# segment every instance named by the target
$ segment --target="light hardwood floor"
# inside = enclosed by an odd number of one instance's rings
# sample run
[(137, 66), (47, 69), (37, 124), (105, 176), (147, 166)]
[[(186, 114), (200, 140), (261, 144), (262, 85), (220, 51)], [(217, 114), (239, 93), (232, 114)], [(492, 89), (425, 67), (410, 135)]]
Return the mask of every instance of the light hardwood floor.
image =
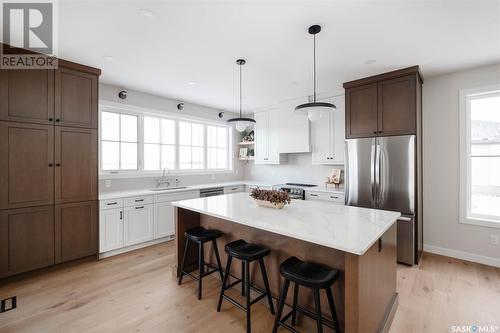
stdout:
[[(204, 300), (196, 300), (196, 283), (186, 277), (182, 286), (177, 286), (172, 269), (175, 258), (173, 241), (103, 260), (70, 265), (41, 274), (37, 274), (0, 286), (0, 299), (16, 294), (18, 298), (18, 309), (0, 315), (0, 332), (208, 332), (245, 332), (244, 313), (225, 301), (220, 314), (215, 311), (220, 282), (212, 277), (204, 278)], [(391, 333), (408, 332), (451, 332), (451, 325), (500, 325), (500, 269), (435, 255), (425, 254), (419, 267), (399, 266), (398, 271), (398, 291), (400, 295), (400, 303), (391, 329)], [(261, 302), (253, 306), (252, 324), (253, 332), (271, 332), (273, 317)]]

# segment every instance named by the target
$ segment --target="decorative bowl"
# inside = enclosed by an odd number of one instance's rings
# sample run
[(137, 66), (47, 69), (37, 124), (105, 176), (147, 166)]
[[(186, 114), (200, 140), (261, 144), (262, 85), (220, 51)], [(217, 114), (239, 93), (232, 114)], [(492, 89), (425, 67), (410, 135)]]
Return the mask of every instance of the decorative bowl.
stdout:
[(254, 199), (258, 206), (266, 207), (278, 209), (282, 209), (285, 205), (285, 203), (272, 203), (268, 201), (256, 199)]

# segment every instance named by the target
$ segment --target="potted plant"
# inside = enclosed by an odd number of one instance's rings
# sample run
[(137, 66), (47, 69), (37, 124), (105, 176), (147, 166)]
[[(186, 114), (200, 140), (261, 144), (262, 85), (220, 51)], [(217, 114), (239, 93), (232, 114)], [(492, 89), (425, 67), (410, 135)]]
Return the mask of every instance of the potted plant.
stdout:
[(258, 188), (254, 188), (251, 192), (250, 196), (255, 199), (256, 203), (261, 206), (274, 208), (281, 209), (287, 204), (291, 202), (290, 196), (289, 196), (288, 192), (275, 190), (267, 190)]

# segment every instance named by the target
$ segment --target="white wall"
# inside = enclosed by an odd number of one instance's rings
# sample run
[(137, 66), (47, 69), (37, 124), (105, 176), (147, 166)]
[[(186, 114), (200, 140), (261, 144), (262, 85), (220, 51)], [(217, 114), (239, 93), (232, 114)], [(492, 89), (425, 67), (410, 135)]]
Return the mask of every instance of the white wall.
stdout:
[(490, 234), (500, 235), (500, 229), (463, 224), (459, 223), (459, 186), (460, 182), (459, 171), (459, 90), (491, 85), (500, 83), (500, 64), (430, 78), (425, 80), (423, 87), (423, 176), (424, 246), (426, 250), (452, 256), (493, 264), (500, 265), (500, 246), (489, 244)]
[(288, 182), (307, 183), (320, 185), (324, 184), (326, 177), (330, 175), (332, 168), (343, 169), (343, 165), (336, 166), (316, 165), (312, 165), (311, 160), (311, 153), (302, 153), (298, 154), (288, 154), (288, 161), (278, 165), (255, 165), (254, 162), (248, 162), (244, 169), (245, 173), (245, 179), (262, 181), (276, 184)]
[[(123, 88), (105, 84), (99, 84), (99, 99), (123, 104), (159, 110), (163, 110), (181, 115), (186, 115), (216, 121), (221, 121), (218, 115), (221, 110), (206, 107), (194, 104), (184, 103), (184, 108), (181, 112), (177, 110), (177, 105), (180, 101), (170, 99), (131, 90), (128, 90), (128, 96), (126, 100), (122, 100), (118, 98), (118, 93)], [(209, 183), (230, 181), (243, 179), (243, 165), (235, 158), (233, 162), (234, 169), (232, 173), (222, 173), (202, 175), (177, 176), (174, 178), (179, 178), (182, 185), (190, 185), (204, 183)], [(133, 189), (148, 188), (156, 186), (155, 177), (139, 178), (115, 179), (111, 179), (111, 187), (105, 187), (104, 179), (99, 181), (99, 188), (100, 192), (127, 190)], [(238, 132), (234, 131), (233, 136), (235, 145), (240, 138)], [(225, 112), (223, 120), (229, 119), (236, 114)], [(236, 153), (232, 155), (236, 158)]]

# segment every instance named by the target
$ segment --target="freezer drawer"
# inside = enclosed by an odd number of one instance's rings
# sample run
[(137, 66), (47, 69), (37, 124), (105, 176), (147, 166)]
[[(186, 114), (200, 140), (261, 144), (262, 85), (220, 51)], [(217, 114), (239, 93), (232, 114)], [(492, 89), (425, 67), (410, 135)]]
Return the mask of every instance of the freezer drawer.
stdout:
[(404, 264), (413, 265), (415, 264), (415, 237), (414, 233), (415, 229), (415, 216), (403, 216), (403, 214), (397, 222), (397, 261)]

